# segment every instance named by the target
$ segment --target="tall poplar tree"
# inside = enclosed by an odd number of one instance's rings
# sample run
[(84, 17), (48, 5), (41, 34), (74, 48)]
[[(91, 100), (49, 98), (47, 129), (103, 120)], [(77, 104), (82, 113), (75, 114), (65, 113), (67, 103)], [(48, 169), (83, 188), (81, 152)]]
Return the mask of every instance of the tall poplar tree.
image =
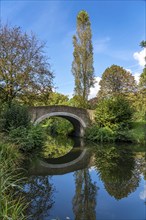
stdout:
[(89, 16), (87, 12), (85, 11), (80, 11), (77, 16), (77, 30), (76, 35), (73, 36), (73, 42), (74, 50), (73, 54), (74, 58), (72, 65), (72, 72), (74, 76), (75, 80), (75, 87), (74, 89), (75, 95), (81, 97), (83, 104), (87, 102), (91, 87), (94, 86), (94, 76), (93, 57), (93, 50), (91, 38), (92, 38)]

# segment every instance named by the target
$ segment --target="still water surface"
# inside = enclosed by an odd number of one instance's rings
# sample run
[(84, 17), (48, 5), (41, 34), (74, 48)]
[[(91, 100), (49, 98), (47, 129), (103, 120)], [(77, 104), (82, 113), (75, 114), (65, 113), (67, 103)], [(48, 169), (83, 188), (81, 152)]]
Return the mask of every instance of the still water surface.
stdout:
[(36, 155), (33, 155), (29, 165), (27, 181), (25, 183), (23, 189), (27, 199), (30, 204), (26, 213), (30, 215), (29, 220), (112, 220), (146, 220), (146, 155), (145, 148), (141, 146), (105, 144), (101, 146), (90, 143), (86, 144), (81, 140), (64, 140), (53, 140), (51, 139), (43, 151)]

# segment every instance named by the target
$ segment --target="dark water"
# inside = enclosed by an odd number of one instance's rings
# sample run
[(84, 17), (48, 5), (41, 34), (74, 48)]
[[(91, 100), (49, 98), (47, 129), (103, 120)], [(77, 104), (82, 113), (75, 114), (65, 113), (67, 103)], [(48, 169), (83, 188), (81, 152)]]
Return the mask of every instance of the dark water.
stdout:
[(27, 211), (27, 215), (30, 215), (29, 220), (101, 220), (142, 220), (146, 219), (146, 155), (145, 148), (141, 146), (125, 145), (126, 144), (118, 145), (109, 145), (107, 144), (100, 146), (90, 143), (86, 144), (81, 140), (63, 142), (58, 140), (56, 141), (50, 140), (47, 147), (38, 155), (40, 156), (32, 155), (31, 162), (28, 171), (28, 177), (23, 190), (29, 204)]

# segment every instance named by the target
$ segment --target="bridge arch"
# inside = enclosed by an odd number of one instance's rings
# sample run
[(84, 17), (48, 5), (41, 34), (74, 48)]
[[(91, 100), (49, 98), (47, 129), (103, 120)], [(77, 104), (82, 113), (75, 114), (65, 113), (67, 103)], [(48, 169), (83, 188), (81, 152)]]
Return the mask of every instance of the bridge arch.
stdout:
[(85, 129), (87, 126), (83, 120), (81, 118), (74, 114), (67, 112), (50, 112), (52, 113), (48, 113), (43, 115), (36, 120), (34, 124), (35, 125), (43, 121), (44, 119), (52, 117), (61, 117), (69, 121), (70, 121), (74, 128), (74, 135), (77, 136), (83, 137), (85, 132)]
[(85, 132), (85, 128), (90, 126), (91, 123), (94, 119), (94, 115), (92, 110), (88, 110), (86, 109), (68, 106), (54, 105), (52, 106), (30, 106), (28, 109), (31, 119), (32, 123), (37, 124), (44, 120), (45, 119), (51, 117), (61, 117), (66, 119), (71, 122), (73, 126), (75, 131), (74, 134), (76, 136), (83, 137)]

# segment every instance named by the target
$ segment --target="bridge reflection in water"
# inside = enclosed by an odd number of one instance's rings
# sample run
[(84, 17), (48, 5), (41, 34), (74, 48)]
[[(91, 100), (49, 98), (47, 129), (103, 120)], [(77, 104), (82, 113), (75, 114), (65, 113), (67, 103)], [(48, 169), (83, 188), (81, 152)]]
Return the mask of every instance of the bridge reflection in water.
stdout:
[(29, 171), (30, 175), (37, 175), (41, 176), (50, 175), (60, 175), (72, 172), (79, 170), (84, 169), (91, 166), (92, 160), (92, 155), (91, 150), (88, 149), (83, 147), (84, 146), (84, 142), (83, 139), (75, 139), (74, 145), (71, 151), (68, 153), (60, 157), (56, 158), (47, 158), (37, 159), (33, 164)]

